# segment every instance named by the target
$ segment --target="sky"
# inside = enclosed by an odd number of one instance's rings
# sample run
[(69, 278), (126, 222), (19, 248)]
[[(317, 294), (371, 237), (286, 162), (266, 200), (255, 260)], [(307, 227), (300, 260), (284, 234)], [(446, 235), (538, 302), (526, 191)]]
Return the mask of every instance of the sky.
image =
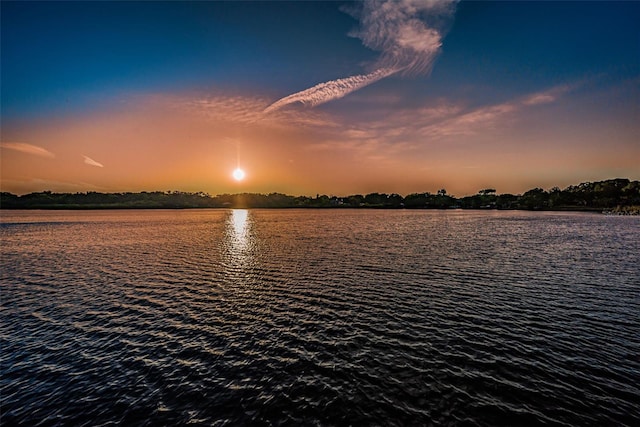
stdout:
[[(4, 2), (0, 3), (1, 34), (0, 93), (0, 190), (20, 194), (48, 190), (57, 192), (202, 191), (212, 194), (254, 192), (298, 195), (437, 192), (442, 187), (455, 196), (471, 195), (486, 187), (517, 195), (536, 186), (547, 189), (612, 178), (640, 179), (640, 6), (640, 2), (511, 2), (400, 0), (396, 1), (246, 2)], [(247, 173), (243, 181), (235, 181), (231, 173), (239, 166)]]

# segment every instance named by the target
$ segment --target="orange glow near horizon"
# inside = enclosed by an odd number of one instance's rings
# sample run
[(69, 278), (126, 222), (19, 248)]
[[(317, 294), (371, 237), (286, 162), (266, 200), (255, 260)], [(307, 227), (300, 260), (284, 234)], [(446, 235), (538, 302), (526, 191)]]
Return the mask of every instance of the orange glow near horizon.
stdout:
[[(22, 195), (38, 191), (110, 193), (152, 191), (204, 192), (213, 195), (248, 193), (282, 193), (294, 196), (434, 193), (442, 189), (458, 197), (476, 194), (480, 189), (495, 188), (498, 193), (520, 194), (532, 188), (564, 188), (584, 182), (620, 178), (640, 180), (639, 108), (640, 76), (636, 39), (639, 2), (590, 3), (578, 8), (550, 2), (456, 2), (384, 1), (384, 13), (365, 2), (355, 2), (346, 9), (330, 2), (261, 2), (255, 4), (232, 2), (130, 2), (124, 3), (2, 2), (2, 104), (0, 126), (0, 191)], [(549, 30), (552, 49), (540, 41), (540, 25)], [(85, 21), (100, 17), (100, 26)]]
[[(237, 184), (242, 180), (244, 192), (268, 193), (279, 192), (294, 195), (328, 194), (342, 196), (375, 192), (396, 193), (435, 192), (442, 187), (455, 196), (473, 195), (481, 188), (496, 188), (499, 193), (520, 193), (534, 187), (564, 187), (582, 182), (621, 177), (640, 180), (636, 159), (640, 158), (640, 147), (633, 143), (633, 128), (618, 128), (603, 157), (602, 141), (612, 136), (610, 130), (576, 126), (566, 114), (559, 122), (524, 103), (508, 108), (493, 106), (460, 113), (457, 108), (435, 108), (392, 114), (368, 122), (344, 120), (341, 116), (304, 108), (283, 110), (269, 115), (263, 114), (264, 105), (248, 96), (191, 105), (182, 97), (139, 100), (126, 108), (4, 127), (1, 161), (2, 190), (19, 194), (48, 190), (56, 192), (193, 191), (203, 191), (213, 195), (238, 192)], [(239, 167), (238, 148), (241, 143), (243, 150), (243, 170), (251, 170), (251, 177), (228, 174)], [(103, 168), (84, 161), (87, 156)], [(543, 129), (538, 125), (543, 119), (549, 124)], [(224, 108), (231, 103), (235, 109)]]

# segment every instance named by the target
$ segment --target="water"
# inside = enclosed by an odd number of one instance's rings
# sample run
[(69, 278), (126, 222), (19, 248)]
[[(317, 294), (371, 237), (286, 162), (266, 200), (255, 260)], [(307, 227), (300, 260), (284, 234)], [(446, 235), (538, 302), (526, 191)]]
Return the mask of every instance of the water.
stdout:
[(575, 213), (337, 210), (188, 210), (184, 211), (3, 211), (0, 232), (2, 247), (1, 319), (1, 425), (514, 425), (638, 425), (640, 417), (640, 218)]

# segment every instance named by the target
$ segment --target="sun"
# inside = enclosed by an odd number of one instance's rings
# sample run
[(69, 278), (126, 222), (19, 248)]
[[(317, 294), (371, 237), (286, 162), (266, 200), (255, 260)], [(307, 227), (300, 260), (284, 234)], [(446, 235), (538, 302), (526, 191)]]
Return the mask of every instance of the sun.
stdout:
[(232, 175), (233, 177), (236, 181), (240, 181), (244, 179), (245, 177), (245, 173), (241, 168), (237, 168), (233, 171)]

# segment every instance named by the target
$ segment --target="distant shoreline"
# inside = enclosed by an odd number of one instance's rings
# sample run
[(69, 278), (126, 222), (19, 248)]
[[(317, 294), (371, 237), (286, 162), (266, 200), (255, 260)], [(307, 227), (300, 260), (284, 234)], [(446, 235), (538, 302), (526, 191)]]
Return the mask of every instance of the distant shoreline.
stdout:
[(19, 210), (49, 210), (53, 211), (70, 210), (76, 211), (91, 210), (168, 210), (211, 209), (215, 210), (226, 209), (278, 209), (282, 210), (303, 209), (330, 210), (438, 210), (442, 211), (461, 210), (484, 211), (498, 210), (503, 211), (522, 211), (565, 212), (581, 212), (610, 213), (600, 208), (594, 208), (574, 206), (566, 206), (554, 208), (539, 209), (517, 208), (477, 208), (455, 207), (444, 208), (430, 207), (408, 207), (372, 206), (361, 206), (357, 207), (351, 206), (244, 206), (236, 205), (211, 207), (203, 206), (129, 206), (107, 205), (84, 205), (80, 206), (72, 205), (45, 205), (43, 206), (19, 207), (12, 206), (8, 207), (0, 206), (0, 210), (10, 211)]
[(421, 211), (454, 211), (458, 210), (471, 211), (517, 211), (540, 212), (572, 212), (591, 213), (615, 216), (640, 216), (640, 207), (635, 207), (631, 210), (606, 210), (595, 208), (567, 207), (560, 207), (551, 209), (501, 208), (402, 208), (380, 207), (300, 207), (296, 206), (290, 207), (243, 207), (239, 206), (219, 207), (114, 207), (106, 205), (102, 206), (84, 206), (80, 207), (64, 206), (30, 207), (26, 208), (20, 207), (9, 207), (11, 208), (0, 207), (0, 211), (8, 212), (13, 211), (114, 211), (121, 211), (144, 210), (150, 211), (169, 210), (204, 210), (243, 209), (290, 210), (398, 210)]
[(529, 190), (521, 195), (497, 194), (495, 189), (488, 188), (481, 190), (475, 195), (456, 198), (442, 189), (435, 193), (413, 193), (403, 197), (399, 194), (371, 193), (364, 195), (357, 194), (343, 197), (320, 195), (314, 197), (285, 195), (280, 193), (260, 194), (253, 193), (227, 194), (212, 196), (202, 192), (179, 192), (101, 193), (97, 192), (75, 193), (55, 193), (48, 191), (27, 194), (20, 196), (5, 192), (0, 193), (0, 209), (83, 210), (128, 209), (181, 209), (204, 208), (315, 208), (338, 209), (350, 208), (361, 209), (430, 209), (572, 211), (597, 212), (621, 215), (640, 215), (640, 182), (619, 178), (602, 181), (582, 183), (562, 190), (556, 187), (547, 191), (540, 188)]

